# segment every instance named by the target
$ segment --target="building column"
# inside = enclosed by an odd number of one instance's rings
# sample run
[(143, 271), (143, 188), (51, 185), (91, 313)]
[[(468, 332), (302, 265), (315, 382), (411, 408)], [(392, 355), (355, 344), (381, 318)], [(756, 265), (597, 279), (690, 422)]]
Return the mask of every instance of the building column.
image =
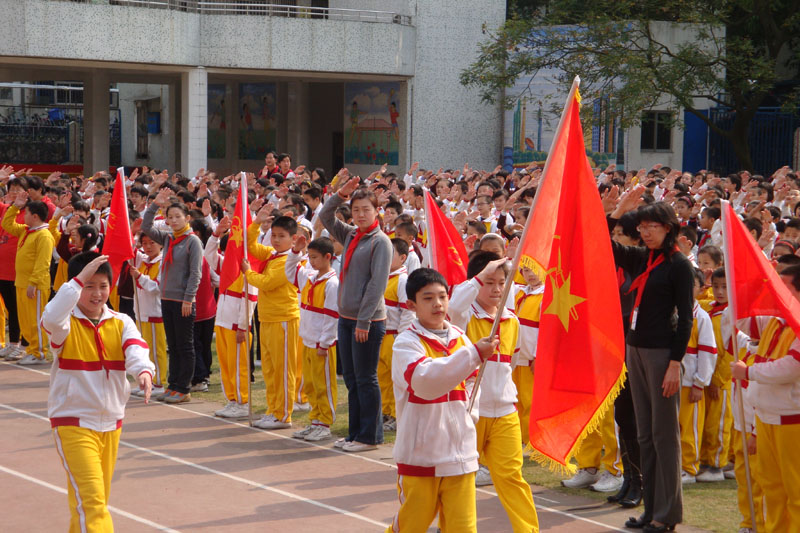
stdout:
[(288, 82), (287, 87), (287, 137), (286, 149), (292, 158), (292, 165), (307, 164), (309, 155), (309, 85), (304, 82)]
[(90, 176), (97, 171), (108, 171), (110, 154), (109, 116), (110, 112), (110, 83), (108, 74), (100, 70), (96, 70), (91, 72), (88, 78), (84, 79), (84, 102), (83, 121), (84, 129), (83, 156), (84, 174)]
[(181, 74), (181, 144), (180, 171), (188, 177), (193, 177), (198, 169), (207, 167), (207, 111), (208, 104), (207, 97), (207, 71), (201, 66)]

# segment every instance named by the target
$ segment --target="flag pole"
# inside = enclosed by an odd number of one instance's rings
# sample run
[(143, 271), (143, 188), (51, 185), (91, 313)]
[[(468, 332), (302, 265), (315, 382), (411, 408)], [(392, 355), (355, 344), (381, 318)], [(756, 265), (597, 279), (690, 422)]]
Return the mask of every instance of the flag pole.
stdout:
[[(251, 340), (250, 342), (251, 319), (249, 305), (249, 285), (245, 274), (241, 273), (243, 280), (243, 298), (244, 302), (247, 328), (245, 338), (245, 351), (248, 370), (247, 371), (248, 403), (248, 420), (249, 426), (253, 427), (252, 404), (253, 400), (252, 395), (251, 384), (250, 351)], [(240, 208), (241, 212), (240, 214), (243, 231), (243, 256), (246, 261), (248, 255), (247, 244), (247, 223), (246, 210), (249, 209), (248, 200), (241, 188), (243, 182), (246, 189), (246, 176), (245, 172), (240, 172), (240, 191), (242, 200)]]
[[(547, 177), (551, 161), (550, 157), (554, 150), (556, 141), (560, 138), (567, 118), (567, 111), (571, 102), (575, 98), (580, 82), (580, 76), (575, 76), (561, 117), (554, 136), (542, 174), (542, 178), (537, 188), (536, 193), (530, 207), (525, 226), (514, 256), (509, 274), (505, 284), (503, 294), (500, 300), (489, 337), (492, 340), (497, 334), (501, 321), (502, 316), (513, 282), (513, 277), (518, 270), (521, 259), (522, 242), (524, 243), (531, 227), (531, 222), (544, 182)], [(472, 411), (478, 388), (482, 380), (486, 365), (486, 361), (482, 361), (480, 368), (474, 384), (468, 407), (468, 412)]]
[[(747, 442), (747, 428), (744, 414), (743, 395), (743, 388), (740, 380), (734, 379), (733, 381), (736, 398), (737, 409), (742, 429), (741, 434), (743, 455), (746, 478), (748, 499), (752, 530), (756, 533), (756, 517), (752, 486), (752, 479)], [(723, 243), (724, 263), (728, 301), (728, 306), (731, 310), (732, 342), (732, 347), (735, 362), (739, 362), (738, 337), (736, 323), (737, 311), (734, 273), (730, 259), (728, 238), (731, 231), (728, 231)], [(722, 200), (722, 206), (723, 228), (730, 228), (729, 214), (731, 210), (728, 200)]]

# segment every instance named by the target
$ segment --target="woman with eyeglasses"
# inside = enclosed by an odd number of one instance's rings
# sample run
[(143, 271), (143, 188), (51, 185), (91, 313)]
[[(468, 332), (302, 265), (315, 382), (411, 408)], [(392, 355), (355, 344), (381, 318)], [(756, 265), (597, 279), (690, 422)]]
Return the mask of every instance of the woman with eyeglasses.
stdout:
[[(679, 419), (679, 392), (681, 384), (681, 361), (685, 353), (692, 329), (693, 279), (691, 262), (675, 246), (680, 226), (675, 213), (669, 205), (659, 202), (639, 207), (637, 211), (638, 229), (643, 246), (628, 246), (612, 241), (616, 265), (633, 279), (629, 292), (634, 298), (626, 344), (626, 360), (641, 453), (644, 511), (640, 517), (629, 519), (624, 526), (650, 533), (674, 530), (675, 525), (682, 521), (681, 451)], [(621, 199), (611, 216), (610, 225), (638, 205), (644, 188), (638, 185)]]

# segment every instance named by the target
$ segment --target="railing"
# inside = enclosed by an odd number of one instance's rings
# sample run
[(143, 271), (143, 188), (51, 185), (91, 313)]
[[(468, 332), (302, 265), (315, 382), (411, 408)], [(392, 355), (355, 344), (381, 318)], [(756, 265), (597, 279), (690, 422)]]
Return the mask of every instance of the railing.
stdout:
[(364, 10), (275, 4), (259, 0), (231, 0), (225, 1), (203, 0), (56, 0), (75, 3), (96, 4), (175, 10), (185, 12), (215, 15), (252, 15), (349, 21), (378, 23), (397, 24), (408, 26), (412, 25), (411, 16), (387, 11)]

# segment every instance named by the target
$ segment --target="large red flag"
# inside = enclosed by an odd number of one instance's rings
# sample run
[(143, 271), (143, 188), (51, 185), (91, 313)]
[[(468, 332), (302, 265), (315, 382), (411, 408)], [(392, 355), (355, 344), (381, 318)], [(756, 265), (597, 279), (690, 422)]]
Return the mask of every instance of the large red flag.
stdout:
[(127, 199), (124, 177), (122, 171), (118, 169), (114, 187), (102, 250), (102, 254), (109, 256), (108, 260), (113, 272), (113, 286), (117, 282), (123, 263), (134, 257), (133, 242), (129, 221)]
[(227, 245), (220, 272), (219, 289), (220, 293), (224, 292), (241, 274), (241, 265), (242, 259), (247, 257), (247, 227), (252, 223), (252, 219), (248, 203), (247, 182), (246, 175), (241, 172), (239, 192)]
[(736, 319), (758, 316), (777, 316), (785, 319), (796, 335), (800, 338), (800, 303), (794, 298), (747, 229), (734, 211), (729, 202), (724, 201), (722, 207), (722, 217), (726, 274), (730, 297), (729, 305), (732, 309)]
[(430, 254), (431, 268), (442, 273), (450, 288), (466, 280), (466, 275), (468, 259), (468, 255), (460, 234), (450, 220), (441, 212), (431, 194), (427, 191), (425, 199), (425, 204), (428, 240), (428, 247)]
[(586, 156), (580, 114), (579, 78), (575, 79), (546, 163), (542, 181), (520, 247), (521, 265), (545, 272), (545, 285), (535, 366), (535, 374), (529, 432), (533, 458), (549, 467), (573, 472), (575, 468), (570, 462), (583, 438), (597, 426), (621, 388), (624, 374), (624, 343), (620, 301), (612, 251), (604, 212), (593, 174)]

